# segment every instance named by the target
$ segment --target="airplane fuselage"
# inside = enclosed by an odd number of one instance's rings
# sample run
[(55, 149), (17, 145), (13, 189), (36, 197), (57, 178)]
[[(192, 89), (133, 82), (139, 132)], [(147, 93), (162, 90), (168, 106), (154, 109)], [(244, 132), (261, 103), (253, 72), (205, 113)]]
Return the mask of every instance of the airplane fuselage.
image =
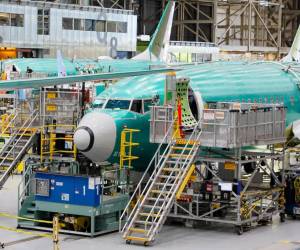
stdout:
[[(86, 127), (93, 126), (94, 142), (95, 148), (91, 145), (89, 136), (82, 131), (81, 140), (88, 140), (81, 145), (75, 137), (75, 142), (78, 146), (79, 150), (90, 144), (90, 149), (84, 153), (87, 157), (96, 162), (107, 161), (114, 163), (119, 163), (120, 137), (121, 132), (125, 127), (141, 130), (134, 139), (141, 144), (139, 148), (132, 152), (141, 158), (133, 163), (136, 170), (144, 170), (158, 145), (149, 143), (149, 125), (150, 113), (148, 108), (142, 109), (136, 108), (138, 102), (141, 101), (141, 106), (153, 99), (159, 97), (159, 103), (162, 104), (164, 99), (164, 87), (166, 76), (162, 74), (150, 76), (138, 77), (122, 80), (105, 91), (98, 96), (93, 109), (88, 111), (88, 113), (78, 127), (78, 134), (83, 122)], [(206, 102), (220, 102), (231, 101), (261, 103), (283, 103), (287, 108), (287, 125), (300, 118), (300, 111), (298, 79), (298, 73), (293, 74), (285, 70), (285, 66), (277, 63), (263, 62), (250, 63), (216, 62), (189, 67), (177, 73), (177, 77), (186, 77), (190, 78), (190, 87), (193, 92), (197, 108), (199, 118)], [(110, 142), (106, 144), (105, 137), (111, 138)], [(107, 117), (112, 117), (106, 123)], [(110, 143), (110, 149), (106, 148)], [(106, 150), (106, 154), (100, 154)], [(103, 139), (104, 144), (100, 144)], [(109, 131), (113, 128), (114, 132)], [(105, 118), (102, 122), (103, 115)], [(93, 121), (91, 125), (89, 121)]]

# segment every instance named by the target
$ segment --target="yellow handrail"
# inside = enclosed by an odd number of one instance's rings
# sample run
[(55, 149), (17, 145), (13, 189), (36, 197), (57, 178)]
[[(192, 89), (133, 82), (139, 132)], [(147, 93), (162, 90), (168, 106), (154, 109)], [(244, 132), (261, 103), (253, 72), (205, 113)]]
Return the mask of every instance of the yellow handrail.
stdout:
[[(132, 153), (132, 147), (139, 146), (139, 143), (135, 142), (133, 142), (133, 133), (137, 133), (141, 131), (137, 129), (134, 129), (124, 128), (121, 133), (120, 150), (120, 169), (123, 169), (125, 165), (125, 162), (128, 162), (127, 165), (128, 168), (130, 168), (133, 160), (136, 160), (140, 158), (137, 156), (133, 156)], [(129, 136), (129, 140), (127, 140), (128, 134)]]
[(11, 113), (10, 115), (6, 114), (2, 115), (1, 118), (1, 136), (5, 135), (6, 134), (7, 134), (9, 128), (13, 128), (14, 127), (11, 123), (17, 115), (16, 113)]
[[(77, 149), (74, 143), (73, 142), (72, 149), (70, 150), (55, 150), (55, 146), (57, 141), (61, 140), (68, 141), (73, 141), (73, 136), (74, 130), (75, 132), (76, 127), (75, 125), (65, 124), (49, 124), (51, 125), (46, 125), (41, 127), (41, 132), (40, 159), (41, 163), (43, 160), (43, 156), (45, 155), (49, 155), (49, 159), (52, 160), (54, 155), (54, 154), (59, 153), (69, 154), (73, 154), (74, 161), (75, 159), (76, 161)], [(72, 134), (69, 134), (64, 137), (57, 137), (56, 132), (57, 127), (58, 128), (70, 128), (70, 131)], [(49, 149), (49, 151), (45, 151), (44, 146), (48, 145)], [(45, 136), (49, 136), (48, 138)]]

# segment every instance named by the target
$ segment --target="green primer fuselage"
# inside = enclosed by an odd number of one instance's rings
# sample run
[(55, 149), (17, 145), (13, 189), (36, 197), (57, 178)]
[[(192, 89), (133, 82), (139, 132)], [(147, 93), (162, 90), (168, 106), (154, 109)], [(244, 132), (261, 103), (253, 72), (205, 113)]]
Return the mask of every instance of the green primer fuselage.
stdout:
[[(190, 77), (190, 86), (194, 92), (200, 94), (202, 101), (202, 105), (206, 102), (221, 102), (228, 101), (251, 102), (283, 102), (287, 108), (287, 125), (300, 118), (300, 110), (298, 80), (295, 76), (288, 72), (283, 70), (283, 65), (265, 62), (258, 63), (217, 62), (191, 66), (177, 73), (177, 77)], [(120, 138), (120, 133), (124, 127), (142, 130), (133, 139), (141, 144), (139, 148), (134, 150), (133, 154), (137, 155), (141, 158), (133, 163), (135, 169), (141, 171), (146, 168), (149, 161), (153, 155), (157, 145), (149, 143), (149, 122), (150, 116), (149, 112), (141, 114), (130, 111), (105, 109), (95, 109), (88, 112), (104, 112), (114, 117), (117, 130), (117, 136), (114, 150), (108, 161), (115, 163), (119, 161)], [(164, 87), (166, 76), (162, 74), (159, 75), (138, 77), (122, 80), (109, 88), (100, 94), (96, 99), (150, 99), (159, 94), (161, 105), (164, 99)]]
[[(77, 75), (89, 73), (99, 73), (122, 72), (135, 71), (148, 70), (154, 67), (158, 66), (162, 66), (165, 64), (159, 61), (155, 62), (151, 62), (150, 60), (143, 60), (121, 59), (110, 60), (106, 59), (102, 60), (85, 60), (81, 59), (75, 60), (69, 60), (65, 59), (63, 62), (65, 67), (66, 75)], [(57, 59), (52, 58), (33, 58), (29, 59), (24, 58), (20, 59), (14, 59), (3, 61), (3, 70), (10, 65), (14, 65), (14, 66), (19, 73), (24, 74), (26, 73), (28, 67), (33, 70), (34, 73), (39, 73), (48, 77), (56, 77), (58, 74), (58, 66)]]

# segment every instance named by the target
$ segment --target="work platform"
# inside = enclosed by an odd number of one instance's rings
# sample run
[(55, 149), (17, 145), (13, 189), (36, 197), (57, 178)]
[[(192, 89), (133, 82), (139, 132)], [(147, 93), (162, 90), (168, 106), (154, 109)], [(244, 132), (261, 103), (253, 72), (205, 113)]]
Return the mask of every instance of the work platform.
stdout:
[(91, 176), (80, 174), (80, 167), (77, 161), (71, 158), (66, 158), (56, 157), (46, 163), (41, 163), (39, 158), (32, 158), (27, 159), (23, 176), (18, 188), (18, 212), (21, 217), (34, 219), (36, 221), (30, 221), (19, 219), (18, 226), (22, 228), (50, 231), (53, 229), (47, 224), (43, 223), (43, 220), (51, 220), (55, 214), (59, 214), (61, 226), (60, 232), (88, 236), (92, 237), (109, 232), (116, 231), (119, 226), (119, 218), (122, 211), (126, 205), (129, 199), (126, 180), (127, 176), (126, 173), (127, 169), (103, 168), (99, 174)]
[(70, 154), (76, 155), (76, 149), (72, 141), (73, 136), (78, 120), (81, 116), (81, 110), (80, 106), (81, 94), (78, 90), (71, 89), (51, 88), (43, 88), (45, 89), (21, 90), (15, 91), (13, 103), (9, 102), (14, 108), (2, 116), (1, 131), (0, 137), (6, 141), (0, 151), (0, 190), (8, 178), (22, 161), (25, 155), (29, 153), (37, 153), (41, 155), (41, 162), (45, 158), (50, 158), (55, 155)]
[[(191, 124), (195, 124), (191, 111), (182, 104), (183, 108), (182, 117), (178, 120), (179, 109), (169, 105), (152, 107), (152, 114), (150, 122), (150, 141), (160, 145), (140, 183), (131, 198), (140, 197), (132, 210), (128, 205), (121, 219), (126, 220), (126, 224), (120, 228), (127, 243), (138, 242), (148, 245), (154, 242), (167, 219), (183, 220), (187, 222), (200, 221), (225, 223), (234, 225), (238, 234), (258, 223), (266, 224), (272, 220), (273, 215), (279, 214), (284, 222), (284, 150), (278, 151), (274, 145), (285, 143), (285, 122), (286, 108), (281, 104), (229, 103), (209, 103), (203, 111), (202, 118), (191, 128)], [(177, 85), (182, 89), (185, 81), (181, 79), (177, 81)], [(147, 174), (151, 176), (143, 187)], [(254, 148), (260, 144), (260, 149)], [(179, 97), (183, 99), (183, 92)]]

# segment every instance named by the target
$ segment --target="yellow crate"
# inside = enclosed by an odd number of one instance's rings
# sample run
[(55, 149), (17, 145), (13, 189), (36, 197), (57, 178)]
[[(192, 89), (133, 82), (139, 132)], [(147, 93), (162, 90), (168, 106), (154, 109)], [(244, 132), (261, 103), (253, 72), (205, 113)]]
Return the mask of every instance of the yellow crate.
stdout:
[(50, 112), (54, 112), (57, 111), (57, 106), (52, 104), (48, 104), (46, 107), (46, 110)]
[(225, 170), (230, 170), (234, 171), (236, 168), (236, 164), (233, 162), (225, 162), (224, 167)]
[(51, 92), (47, 93), (47, 98), (49, 99), (53, 99), (57, 98), (57, 94), (54, 92)]

